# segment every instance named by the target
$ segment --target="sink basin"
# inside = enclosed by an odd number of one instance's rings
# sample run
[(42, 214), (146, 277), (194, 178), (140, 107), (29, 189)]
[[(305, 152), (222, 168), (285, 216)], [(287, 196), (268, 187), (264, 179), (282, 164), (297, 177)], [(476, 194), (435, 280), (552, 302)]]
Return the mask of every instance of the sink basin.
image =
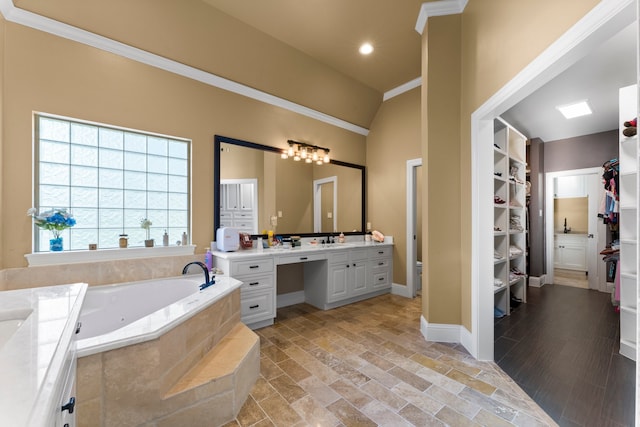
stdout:
[(20, 309), (4, 310), (0, 311), (0, 350), (4, 345), (14, 334), (31, 314), (33, 310), (29, 308), (27, 309)]

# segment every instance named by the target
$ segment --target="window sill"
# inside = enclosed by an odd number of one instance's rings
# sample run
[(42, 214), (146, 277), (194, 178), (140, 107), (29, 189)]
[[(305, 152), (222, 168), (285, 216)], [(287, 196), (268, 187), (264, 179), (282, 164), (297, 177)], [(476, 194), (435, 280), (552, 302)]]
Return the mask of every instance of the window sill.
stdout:
[(86, 250), (34, 253), (25, 255), (29, 267), (39, 266), (69, 264), (129, 259), (192, 255), (195, 253), (196, 245), (188, 245), (184, 246), (161, 246), (149, 248), (145, 247), (141, 247), (118, 249)]

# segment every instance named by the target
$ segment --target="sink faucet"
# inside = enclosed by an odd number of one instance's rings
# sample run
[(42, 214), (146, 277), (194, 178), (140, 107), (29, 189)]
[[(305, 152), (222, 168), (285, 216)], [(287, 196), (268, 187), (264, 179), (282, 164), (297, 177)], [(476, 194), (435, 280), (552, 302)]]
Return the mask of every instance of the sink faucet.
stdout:
[(566, 234), (571, 231), (571, 228), (569, 227), (567, 227), (567, 219), (565, 216), (564, 221), (564, 230), (563, 230), (565, 234)]
[(216, 282), (214, 281), (209, 279), (209, 271), (206, 265), (203, 263), (199, 261), (194, 261), (185, 265), (182, 271), (183, 275), (187, 274), (188, 271), (190, 266), (195, 264), (201, 267), (204, 273), (205, 277), (205, 283), (200, 285), (199, 289), (202, 290), (214, 284)]

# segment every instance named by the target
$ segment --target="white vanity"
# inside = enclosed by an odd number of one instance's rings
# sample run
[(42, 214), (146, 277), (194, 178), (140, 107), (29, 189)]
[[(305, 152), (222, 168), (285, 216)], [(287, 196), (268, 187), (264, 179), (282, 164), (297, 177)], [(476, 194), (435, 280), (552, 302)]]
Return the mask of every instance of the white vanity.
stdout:
[(289, 249), (252, 249), (233, 252), (214, 251), (214, 265), (228, 275), (243, 282), (241, 289), (241, 314), (243, 323), (254, 329), (273, 324), (276, 315), (277, 299), (276, 290), (278, 265), (302, 263), (304, 272), (304, 301), (316, 307), (326, 310), (376, 296), (390, 291), (392, 282), (392, 253), (393, 245), (389, 243), (372, 243), (359, 242), (351, 243), (313, 246), (307, 243), (302, 246)]
[(74, 284), (0, 292), (0, 426), (57, 427), (71, 427), (75, 425), (75, 387), (76, 355), (75, 338), (78, 319), (88, 284)]
[(554, 252), (554, 268), (582, 271), (587, 271), (587, 247), (588, 241), (587, 234), (571, 234), (555, 233)]

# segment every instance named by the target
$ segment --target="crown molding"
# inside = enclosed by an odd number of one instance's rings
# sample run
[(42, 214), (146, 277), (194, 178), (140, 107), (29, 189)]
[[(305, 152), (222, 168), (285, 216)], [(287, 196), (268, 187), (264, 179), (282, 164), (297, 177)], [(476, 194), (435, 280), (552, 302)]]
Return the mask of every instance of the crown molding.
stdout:
[(15, 7), (12, 0), (0, 0), (0, 11), (6, 20), (99, 49), (157, 68), (224, 90), (293, 112), (364, 136), (368, 136), (369, 130), (365, 128), (287, 100), (198, 69), (146, 51), (113, 40), (49, 18)]
[(436, 16), (441, 16), (455, 14), (459, 14), (463, 12), (469, 0), (442, 0), (440, 1), (435, 1), (423, 3), (420, 10), (416, 24), (415, 29), (418, 33), (422, 35), (426, 24), (429, 17)]
[(401, 94), (409, 91), (417, 87), (421, 86), (422, 77), (418, 77), (410, 81), (399, 86), (384, 93), (383, 98), (383, 102), (384, 102), (392, 98)]

